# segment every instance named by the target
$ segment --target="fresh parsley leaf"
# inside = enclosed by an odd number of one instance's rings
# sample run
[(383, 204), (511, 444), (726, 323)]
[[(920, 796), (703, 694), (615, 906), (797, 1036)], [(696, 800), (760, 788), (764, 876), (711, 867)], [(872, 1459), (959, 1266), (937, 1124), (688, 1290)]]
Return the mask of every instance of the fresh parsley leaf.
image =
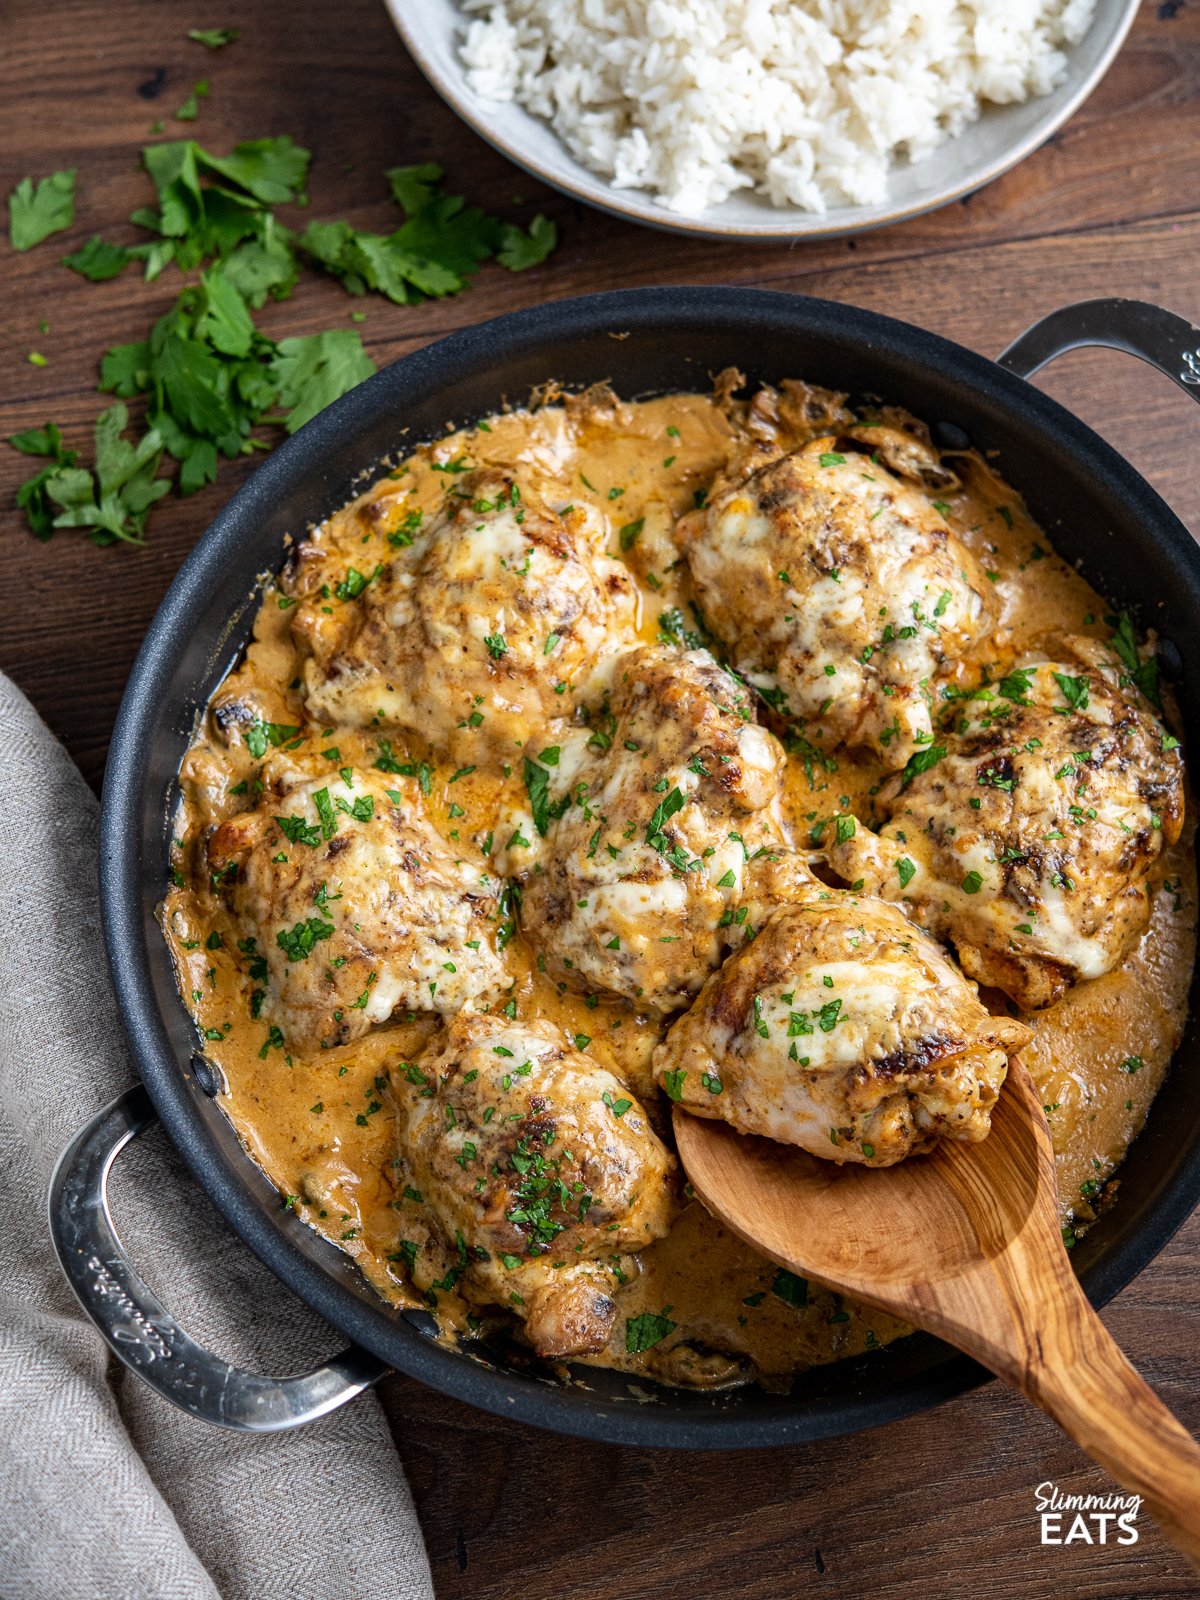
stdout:
[(557, 245), (557, 228), (553, 221), (540, 214), (533, 219), (527, 233), (514, 223), (505, 225), (497, 255), (498, 263), (515, 273), (543, 263)]
[(822, 1032), (829, 1033), (833, 1031), (841, 1017), (842, 1002), (840, 998), (827, 1002), (814, 1013), (817, 1017), (818, 1025)]
[(150, 386), (150, 346), (148, 342), (135, 342), (112, 347), (102, 355), (100, 389), (127, 398), (144, 391)]
[(682, 612), (677, 606), (659, 614), (658, 621), (661, 642), (673, 644), (689, 650), (712, 646), (712, 637), (703, 626), (700, 618), (693, 606), (696, 628), (689, 628)]
[(126, 247), (110, 243), (94, 236), (76, 252), (61, 259), (63, 264), (91, 282), (106, 281), (116, 277), (135, 257), (134, 253)]
[(236, 41), (239, 36), (239, 30), (235, 28), (212, 28), (210, 29), (190, 29), (187, 34), (188, 39), (202, 45), (210, 51), (216, 51)]
[(1131, 619), (1127, 612), (1117, 616), (1106, 617), (1106, 623), (1115, 630), (1110, 642), (1125, 666), (1132, 681), (1155, 707), (1161, 707), (1158, 679), (1158, 662), (1153, 656), (1143, 662), (1140, 657)]
[(440, 272), (458, 280), (457, 288), (463, 287), (482, 262), (493, 256), (503, 243), (503, 225), (479, 209), (466, 206), (462, 198), (446, 195), (441, 187), (442, 170), (434, 164), (427, 164), (417, 167), (391, 169), (387, 174), (395, 200), (406, 214), (406, 221), (393, 237), (398, 246), (414, 257), (424, 258)]
[(1053, 675), (1070, 708), (1081, 711), (1087, 709), (1089, 701), (1089, 680), (1085, 677), (1078, 677), (1056, 672)]
[(310, 159), (310, 152), (294, 144), (290, 137), (283, 135), (240, 143), (227, 157), (216, 157), (194, 145), (199, 164), (207, 171), (239, 187), (266, 206), (294, 203), (303, 197)]
[(795, 1307), (803, 1307), (807, 1305), (808, 1293), (808, 1280), (780, 1267), (777, 1271), (771, 1286), (771, 1293), (789, 1305)]
[(61, 431), (55, 423), (48, 421), (43, 429), (33, 429), (9, 436), (8, 441), (11, 447), (24, 454), (35, 456), (48, 456), (60, 464), (71, 464), (74, 459), (73, 453), (63, 451)]
[(946, 748), (939, 745), (930, 745), (917, 751), (910, 757), (903, 770), (902, 781), (905, 787), (917, 776), (930, 770), (946, 756)]
[(334, 931), (334, 925), (316, 916), (298, 921), (291, 930), (280, 929), (276, 936), (278, 945), (284, 952), (288, 962), (297, 962), (307, 957), (317, 943), (330, 937)]
[(43, 429), (35, 429), (9, 436), (8, 442), (11, 447), (24, 454), (49, 458), (49, 464), (17, 488), (16, 501), (18, 508), (24, 511), (28, 527), (40, 539), (48, 539), (52, 533), (55, 512), (47, 495), (46, 486), (59, 469), (73, 467), (77, 459), (76, 452), (64, 449), (60, 429), (52, 422), (47, 422)]
[(437, 297), (453, 292), (463, 285), (454, 274), (441, 272), (435, 264), (415, 259), (398, 243), (396, 237), (356, 231), (346, 222), (321, 223), (312, 223), (298, 239), (298, 247), (314, 262), (339, 280), (348, 293), (361, 295), (369, 291), (380, 293), (397, 304), (406, 305), (418, 301), (425, 295)]
[(261, 759), (269, 747), (278, 748), (288, 743), (300, 733), (299, 726), (281, 724), (267, 721), (254, 720), (247, 729), (244, 738), (248, 751), (254, 759)]
[(215, 267), (202, 275), (203, 309), (197, 323), (196, 332), (203, 336), (218, 354), (241, 358), (249, 357), (254, 345), (256, 331), (244, 298), (222, 269)]
[(535, 827), (540, 836), (545, 837), (553, 811), (549, 799), (550, 772), (539, 763), (525, 756), (523, 763), (523, 779), (528, 794)]
[(642, 1353), (658, 1344), (676, 1328), (677, 1324), (664, 1313), (646, 1312), (626, 1320), (626, 1353)]
[(674, 787), (665, 796), (655, 809), (646, 828), (646, 841), (660, 853), (665, 852), (667, 841), (662, 831), (665, 823), (685, 806), (686, 798), (678, 788)]
[(313, 825), (307, 823), (303, 817), (296, 815), (276, 816), (274, 820), (280, 827), (289, 841), (294, 844), (300, 843), (313, 847), (319, 845), (322, 837), (320, 829)]
[(997, 689), (1001, 696), (1019, 705), (1029, 704), (1028, 698), (1034, 675), (1034, 668), (1026, 669), (1014, 669), (998, 682)]
[(683, 1084), (687, 1074), (686, 1069), (678, 1068), (666, 1071), (663, 1076), (663, 1086), (669, 1098), (672, 1102), (678, 1103), (682, 1100)]
[(257, 309), (264, 305), (268, 295), (275, 299), (289, 298), (297, 279), (298, 269), (293, 236), (269, 211), (254, 216), (254, 233), (237, 244), (223, 260), (223, 270), (228, 281), (239, 290), (248, 305)]
[(170, 489), (168, 480), (155, 476), (163, 450), (162, 437), (152, 428), (134, 445), (123, 437), (128, 421), (127, 408), (120, 402), (99, 415), (95, 425), (95, 471), (73, 466), (61, 466), (44, 481), (44, 494), (61, 508), (52, 523), (53, 528), (80, 528), (88, 531), (91, 541), (102, 546), (116, 542), (141, 543), (146, 517), (151, 505)]
[(293, 433), (335, 400), (375, 373), (375, 363), (365, 354), (358, 331), (342, 328), (304, 337), (281, 340), (270, 364), (270, 372), (278, 386), (279, 401), (288, 411), (285, 426), (288, 433)]
[(337, 598), (344, 601), (355, 599), (361, 595), (381, 569), (377, 567), (375, 574), (365, 574), (351, 565), (347, 571), (345, 578), (335, 585), (334, 592)]
[(897, 862), (897, 868), (901, 889), (905, 888), (915, 875), (916, 869), (912, 861), (906, 857), (902, 857)]
[(483, 262), (494, 255), (512, 270), (522, 270), (543, 260), (557, 241), (554, 225), (542, 217), (536, 218), (527, 235), (514, 225), (504, 224), (442, 190), (442, 169), (430, 163), (422, 166), (392, 169), (388, 174), (394, 198), (407, 215), (403, 225), (388, 235), (358, 231), (345, 221), (312, 223), (300, 237), (298, 246), (309, 259), (339, 279), (348, 292), (359, 295), (372, 290), (401, 305), (459, 293)]
[(9, 197), (9, 231), (11, 244), (17, 251), (27, 251), (48, 237), (69, 227), (74, 221), (75, 168), (53, 173), (34, 184), (33, 178), (27, 177), (19, 182)]
[(374, 797), (369, 795), (364, 795), (356, 798), (350, 805), (342, 798), (338, 798), (336, 802), (337, 810), (359, 821), (364, 822), (371, 820), (374, 814)]

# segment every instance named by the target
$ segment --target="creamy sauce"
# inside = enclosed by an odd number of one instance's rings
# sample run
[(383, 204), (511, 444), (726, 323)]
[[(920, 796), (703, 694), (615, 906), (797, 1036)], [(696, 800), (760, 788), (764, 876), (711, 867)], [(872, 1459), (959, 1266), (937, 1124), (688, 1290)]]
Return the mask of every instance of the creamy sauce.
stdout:
[[(688, 586), (666, 534), (675, 518), (692, 508), (724, 461), (731, 431), (721, 404), (705, 395), (677, 395), (625, 406), (574, 402), (509, 413), (415, 451), (359, 498), (308, 534), (301, 559), (268, 584), (247, 653), (219, 691), (182, 768), (183, 801), (176, 826), (175, 881), (161, 909), (182, 992), (225, 1087), (220, 1100), (250, 1154), (279, 1188), (285, 1204), (346, 1252), (383, 1297), (395, 1305), (428, 1304), (409, 1282), (400, 1242), (413, 1228), (412, 1209), (393, 1181), (396, 1123), (388, 1076), (437, 1032), (432, 1016), (380, 1028), (361, 1041), (305, 1056), (291, 1050), (254, 1014), (252, 958), (238, 948), (238, 929), (209, 880), (203, 847), (215, 826), (252, 803), (258, 763), (240, 740), (227, 745), (220, 732), (221, 706), (248, 701), (302, 770), (317, 775), (373, 762), (379, 737), (344, 727), (307, 726), (299, 688), (302, 658), (289, 629), (295, 601), (328, 583), (332, 617), (336, 586), (352, 566), (366, 578), (390, 552), (386, 536), (416, 510), (432, 515), (461, 464), (527, 465), (558, 479), (609, 523), (614, 553), (641, 524), (624, 556), (639, 585), (643, 637), (657, 639), (663, 613), (682, 613), (670, 626), (694, 627)], [(1067, 1236), (1089, 1224), (1116, 1187), (1108, 1181), (1141, 1126), (1182, 1035), (1195, 946), (1196, 891), (1190, 826), (1153, 869), (1151, 926), (1119, 969), (1073, 990), (1054, 1008), (1028, 1018), (1036, 1037), (1023, 1056), (1046, 1105), (1057, 1161), (1061, 1212)], [(686, 1202), (669, 1236), (640, 1253), (640, 1272), (620, 1288), (611, 1347), (590, 1360), (668, 1382), (711, 1387), (751, 1380), (782, 1391), (802, 1369), (881, 1346), (908, 1330), (893, 1320), (782, 1274), (733, 1238), (694, 1201)], [(1048, 631), (1106, 635), (1104, 602), (1054, 553), (1017, 498), (977, 456), (949, 459), (963, 486), (939, 492), (948, 522), (980, 560), (999, 600), (999, 626), (976, 655), (976, 664), (1013, 654)], [(637, 1015), (628, 1003), (557, 992), (519, 934), (504, 953), (523, 1016), (540, 1016), (590, 1040), (589, 1053), (637, 1092), (665, 1138), (670, 1124), (650, 1077), (649, 1056), (666, 1025)], [(449, 843), (478, 853), (502, 810), (526, 802), (520, 783), (439, 761), (419, 740), (392, 737), (396, 759), (423, 763), (428, 813)], [(796, 841), (839, 806), (869, 819), (879, 767), (841, 752), (833, 772), (789, 762), (783, 820)], [(433, 1296), (443, 1339), (513, 1326), (505, 1313), (467, 1306), (452, 1289)], [(676, 1329), (647, 1352), (626, 1351), (626, 1319), (667, 1312)], [(1004, 997), (984, 995), (997, 1011)]]

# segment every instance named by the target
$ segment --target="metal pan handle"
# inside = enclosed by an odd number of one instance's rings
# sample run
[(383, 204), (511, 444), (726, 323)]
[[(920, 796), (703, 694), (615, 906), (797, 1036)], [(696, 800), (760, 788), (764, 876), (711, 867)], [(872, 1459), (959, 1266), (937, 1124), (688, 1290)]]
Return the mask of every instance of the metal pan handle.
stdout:
[(93, 1117), (62, 1154), (48, 1190), (51, 1237), (61, 1265), (81, 1305), (115, 1354), (163, 1397), (204, 1422), (251, 1433), (278, 1433), (315, 1420), (355, 1398), (388, 1371), (386, 1365), (359, 1347), (350, 1347), (311, 1372), (283, 1378), (254, 1375), (236, 1368), (198, 1345), (174, 1320), (130, 1263), (112, 1222), (107, 1193), (108, 1176), (116, 1156), (156, 1115), (145, 1088), (138, 1084)]
[(1026, 380), (1057, 356), (1082, 346), (1107, 346), (1137, 356), (1170, 377), (1194, 399), (1200, 402), (1200, 330), (1178, 315), (1148, 302), (1115, 298), (1104, 298), (1068, 305), (1046, 316), (1023, 333), (997, 358), (998, 364)]

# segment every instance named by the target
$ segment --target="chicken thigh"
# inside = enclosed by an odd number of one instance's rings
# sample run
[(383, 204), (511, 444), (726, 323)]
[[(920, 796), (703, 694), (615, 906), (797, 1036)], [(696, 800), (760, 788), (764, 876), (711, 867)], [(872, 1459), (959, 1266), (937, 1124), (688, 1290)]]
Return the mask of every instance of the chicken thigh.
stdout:
[(683, 518), (676, 529), (709, 624), (730, 652), (731, 662), (782, 716), (803, 724), (806, 737), (824, 754), (843, 744), (868, 747), (891, 768), (903, 767), (915, 750), (932, 739), (932, 684), (940, 670), (990, 630), (992, 619), (986, 581), (974, 558), (948, 527), (916, 475), (923, 460), (937, 461), (928, 447), (891, 429), (858, 429), (817, 439), (786, 455), (756, 440), (739, 457), (747, 476), (717, 489), (705, 510)]
[(672, 1100), (695, 1114), (726, 1121), (742, 1132), (760, 1134), (836, 1162), (884, 1167), (931, 1148), (940, 1138), (971, 1143), (985, 1138), (1010, 1056), (1031, 1037), (1024, 1023), (988, 1015), (971, 985), (930, 938), (912, 926), (898, 909), (878, 900), (818, 888), (773, 913), (757, 936), (709, 978), (692, 1007), (675, 1022), (654, 1056), (655, 1075)]
[(554, 510), (531, 483), (490, 467), (457, 479), (442, 511), (424, 528), (390, 536), (408, 540), (371, 579), (332, 606), (324, 593), (308, 597), (297, 609), (293, 630), (311, 653), (303, 672), (309, 715), (326, 723), (414, 730), (459, 760), (511, 760), (522, 745), (573, 710), (571, 695), (601, 657), (633, 640), (637, 606), (634, 588), (622, 564), (603, 553), (604, 519), (582, 503)]
[(748, 864), (757, 854), (782, 849), (772, 812), (780, 792), (785, 755), (776, 739), (754, 721), (748, 692), (703, 650), (684, 652), (646, 645), (616, 659), (610, 691), (591, 728), (555, 754), (555, 765), (541, 769), (545, 816), (526, 818), (517, 831), (530, 848), (515, 854), (522, 892), (522, 925), (556, 975), (576, 988), (621, 994), (642, 1009), (665, 1014), (686, 1003), (737, 937), (737, 914)]
[(1073, 982), (1110, 972), (1148, 923), (1149, 905), (1144, 879), (1163, 846), (1178, 839), (1183, 819), (1182, 767), (1178, 745), (1104, 643), (1081, 637), (1052, 641), (1044, 651), (1022, 657), (1004, 677), (971, 690), (952, 690), (945, 714), (955, 720), (904, 774), (891, 777), (876, 801), (887, 819), (877, 835), (847, 820), (838, 829), (827, 858), (838, 874), (889, 900), (903, 900), (923, 926), (953, 942), (964, 970), (978, 981), (1001, 988), (1023, 1008), (1050, 1006)]
[(494, 885), (482, 867), (452, 853), (422, 813), (416, 782), (404, 780), (348, 770), (332, 779), (274, 780), (262, 809), (237, 814), (217, 828), (207, 845), (210, 870), (245, 932), (241, 945), (266, 985), (251, 997), (253, 1010), (280, 1028), (287, 1043), (300, 1050), (349, 1042), (401, 1010), (454, 1013), (470, 1000), (496, 998), (510, 983), (495, 945), (499, 914)]
[(446, 1286), (445, 1271), (468, 1298), (505, 1305), (523, 1317), (532, 1346), (542, 1356), (563, 1357), (597, 1351), (605, 1346), (615, 1315), (613, 1290), (637, 1268), (630, 1255), (667, 1233), (674, 1213), (673, 1158), (649, 1125), (643, 1109), (616, 1077), (581, 1053), (548, 1021), (519, 1022), (463, 1011), (418, 1060), (394, 1078), (399, 1109), (399, 1167), (406, 1200), (403, 1226), (415, 1234), (408, 1252), (418, 1287)]

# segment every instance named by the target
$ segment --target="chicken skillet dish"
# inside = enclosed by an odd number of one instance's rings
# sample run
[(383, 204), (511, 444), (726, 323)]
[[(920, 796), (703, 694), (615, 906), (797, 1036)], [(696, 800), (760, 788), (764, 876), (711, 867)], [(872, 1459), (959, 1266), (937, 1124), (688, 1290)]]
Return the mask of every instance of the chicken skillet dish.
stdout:
[(431, 1311), (441, 1339), (500, 1341), (543, 1362), (584, 1361), (683, 1386), (787, 1385), (802, 1368), (881, 1348), (906, 1329), (755, 1257), (693, 1199), (671, 1146), (671, 1105), (803, 1148), (824, 1160), (886, 1166), (952, 1141), (984, 1140), (1012, 1058), (1019, 1051), (1047, 1108), (1067, 1244), (1116, 1198), (1120, 1160), (1141, 1126), (1182, 1034), (1194, 953), (1196, 895), (1180, 745), (1152, 644), (1055, 555), (1017, 496), (976, 453), (941, 451), (915, 419), (793, 381), (754, 392), (730, 371), (712, 392), (625, 403), (608, 390), (546, 395), (399, 457), (366, 492), (298, 540), (263, 594), (250, 644), (207, 708), (182, 769), (173, 870), (161, 921), (228, 1116), (291, 1210), (341, 1247), (386, 1300)]

